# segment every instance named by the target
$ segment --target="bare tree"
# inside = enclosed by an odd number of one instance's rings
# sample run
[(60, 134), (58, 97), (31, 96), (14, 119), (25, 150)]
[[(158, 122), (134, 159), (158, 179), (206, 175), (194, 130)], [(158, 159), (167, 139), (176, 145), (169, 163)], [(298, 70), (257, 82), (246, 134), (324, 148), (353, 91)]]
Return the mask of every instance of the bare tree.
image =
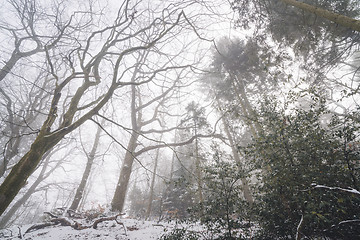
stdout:
[[(141, 59), (147, 56), (148, 53), (139, 54), (136, 67), (133, 74), (130, 96), (130, 108), (131, 112), (130, 117), (131, 127), (126, 127), (111, 119), (101, 116), (105, 119), (128, 132), (130, 136), (126, 147), (112, 134), (104, 129), (104, 131), (126, 150), (120, 171), (119, 179), (117, 184), (112, 202), (112, 209), (120, 212), (123, 210), (133, 166), (135, 161), (139, 162), (142, 166), (139, 156), (147, 152), (161, 148), (179, 146), (188, 144), (200, 137), (214, 137), (214, 133), (204, 134), (195, 134), (183, 142), (169, 143), (157, 140), (160, 137), (153, 137), (165, 134), (173, 134), (178, 129), (184, 128), (183, 122), (180, 124), (174, 124), (178, 116), (175, 114), (171, 114), (171, 110), (174, 100), (177, 99), (177, 95), (182, 88), (188, 86), (186, 74), (188, 74), (187, 70), (191, 66), (176, 66), (167, 68), (169, 74), (157, 77), (151, 82), (140, 86), (135, 83), (144, 78), (142, 73), (144, 73), (143, 67), (148, 67), (148, 65), (142, 65)], [(149, 88), (152, 91), (148, 92)]]
[[(132, 167), (134, 162), (140, 154), (137, 154), (136, 151), (142, 144), (139, 138), (150, 139), (152, 134), (161, 134), (174, 131), (176, 127), (169, 128), (158, 130), (148, 128), (156, 124), (161, 127), (164, 126), (160, 119), (161, 113), (166, 112), (166, 107), (173, 96), (183, 84), (181, 80), (184, 70), (190, 66), (171, 67), (176, 79), (169, 81), (169, 77), (161, 77), (158, 79), (154, 79), (155, 83), (148, 83), (153, 86), (143, 85), (141, 90), (140, 86), (136, 86), (135, 83), (142, 79), (140, 72), (143, 72), (142, 65), (138, 65), (135, 71), (137, 74), (133, 75), (132, 82), (134, 83), (131, 87), (131, 117), (131, 121), (130, 138), (127, 145), (124, 160), (121, 169), (119, 179), (112, 202), (112, 206), (113, 210), (122, 211), (124, 204), (130, 178), (132, 171)], [(143, 95), (146, 89), (151, 89), (152, 93), (150, 97), (146, 99)], [(148, 53), (139, 55), (139, 63), (140, 59), (146, 57)], [(159, 86), (157, 91), (155, 90), (155, 86)], [(176, 73), (177, 69), (181, 72)], [(146, 147), (141, 148), (143, 151)], [(148, 149), (143, 152), (149, 151)], [(150, 130), (145, 130), (147, 128)]]
[[(48, 70), (55, 81), (52, 87), (52, 99), (47, 111), (47, 116), (30, 148), (12, 169), (0, 187), (0, 214), (2, 214), (15, 197), (28, 178), (34, 171), (45, 153), (53, 148), (68, 134), (76, 129), (101, 111), (112, 97), (115, 91), (128, 85), (137, 86), (151, 82), (158, 73), (165, 73), (173, 67), (169, 61), (166, 65), (160, 65), (155, 69), (151, 69), (149, 74), (144, 75), (144, 79), (135, 83), (131, 81), (126, 81), (132, 74), (137, 64), (133, 54), (150, 49), (159, 49), (166, 44), (170, 37), (175, 37), (178, 32), (182, 31), (182, 26), (190, 24), (184, 12), (173, 5), (160, 12), (152, 12), (148, 9), (142, 9), (141, 2), (131, 3), (126, 0), (121, 3), (117, 14), (112, 24), (104, 27), (100, 26), (97, 30), (85, 31), (63, 39), (60, 47), (45, 46), (44, 51)], [(101, 15), (95, 20), (90, 7), (86, 12), (80, 11), (84, 18), (77, 18), (79, 26), (86, 25), (102, 25)], [(87, 18), (86, 22), (80, 21)], [(136, 140), (136, 134), (132, 142)]]
[[(69, 208), (70, 209), (75, 211), (78, 209), (80, 202), (82, 199), (84, 194), (85, 188), (88, 182), (93, 164), (96, 157), (96, 152), (99, 145), (100, 138), (101, 133), (101, 129), (102, 128), (98, 127), (95, 136), (93, 145), (91, 149), (90, 153), (87, 153), (85, 149), (83, 149), (87, 159), (85, 170), (84, 170), (81, 181), (78, 187), (77, 187), (75, 195), (73, 200)], [(103, 119), (102, 123), (103, 125), (105, 121)]]
[(148, 219), (149, 219), (151, 214), (153, 201), (154, 197), (154, 192), (155, 182), (157, 174), (157, 171), (159, 159), (159, 153), (160, 149), (158, 148), (156, 151), (155, 159), (154, 164), (154, 166), (151, 179), (151, 183), (149, 191), (149, 197), (147, 205), (146, 213), (145, 214), (145, 218)]
[[(24, 153), (22, 149), (29, 147), (29, 143), (34, 140), (35, 136), (38, 132), (40, 126), (39, 122), (43, 120), (45, 116), (42, 111), (46, 111), (46, 102), (50, 100), (51, 95), (48, 90), (52, 82), (49, 75), (41, 69), (30, 85), (26, 84), (28, 80), (27, 78), (17, 79), (10, 77), (1, 83), (5, 85), (3, 88), (0, 88), (0, 94), (5, 98), (0, 98), (0, 102), (3, 108), (0, 107), (1, 127), (0, 146), (2, 146), (2, 157), (0, 160), (0, 176), (3, 176), (8, 169), (8, 164), (14, 164), (14, 157)], [(21, 94), (23, 89), (28, 90), (27, 94)], [(19, 84), (11, 84), (12, 81), (17, 81)], [(50, 79), (44, 81), (42, 79)]]
[[(9, 12), (15, 13), (13, 15), (3, 14), (4, 18), (0, 18), (0, 31), (9, 37), (13, 41), (8, 58), (3, 60), (4, 64), (0, 70), (0, 81), (4, 80), (7, 75), (11, 73), (16, 64), (22, 59), (41, 53), (58, 46), (61, 41), (81, 28), (85, 28), (87, 23), (76, 24), (76, 17), (79, 13), (75, 12), (69, 17), (66, 19), (63, 13), (66, 7), (66, 1), (56, 2), (52, 0), (48, 6), (43, 6), (36, 0), (6, 0), (2, 7)], [(90, 11), (88, 14), (92, 14)]]

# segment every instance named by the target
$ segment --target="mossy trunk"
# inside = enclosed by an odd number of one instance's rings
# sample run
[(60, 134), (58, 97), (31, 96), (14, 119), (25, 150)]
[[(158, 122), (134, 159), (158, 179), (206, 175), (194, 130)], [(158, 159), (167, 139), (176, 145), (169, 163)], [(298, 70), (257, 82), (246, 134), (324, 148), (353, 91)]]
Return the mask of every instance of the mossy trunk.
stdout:
[(39, 135), (31, 146), (30, 150), (27, 152), (13, 168), (0, 187), (0, 215), (4, 214), (3, 213), (18, 193), (22, 187), (26, 184), (28, 177), (33, 173), (40, 162), (44, 154), (50, 149), (58, 143), (62, 139), (58, 135), (54, 135), (50, 137), (46, 137), (44, 133), (40, 133)]
[[(16, 203), (7, 211), (5, 215), (3, 215), (0, 221), (0, 229), (5, 227), (10, 224), (11, 224), (10, 219), (14, 219), (15, 214), (22, 205), (24, 205), (34, 192), (36, 192), (36, 189), (43, 180), (49, 176), (52, 171), (56, 169), (56, 167), (55, 167), (47, 173), (45, 174), (46, 170), (48, 169), (49, 161), (51, 157), (51, 155), (50, 154), (46, 154), (43, 156), (47, 155), (45, 160), (44, 161), (42, 168), (37, 178), (34, 182), (20, 199), (16, 201)], [(48, 153), (50, 152), (49, 150)]]
[(16, 196), (20, 190), (26, 183), (29, 176), (34, 172), (41, 160), (43, 156), (46, 152), (54, 147), (71, 129), (69, 128), (60, 130), (56, 133), (50, 134), (50, 129), (56, 118), (57, 114), (57, 104), (60, 98), (61, 94), (55, 91), (48, 117), (45, 122), (44, 122), (38, 135), (31, 146), (30, 149), (20, 160), (12, 169), (0, 187), (0, 215), (2, 215), (6, 209), (10, 204)]
[(342, 15), (323, 9), (312, 5), (301, 2), (294, 0), (280, 0), (283, 2), (287, 4), (298, 8), (303, 10), (314, 14), (321, 17), (325, 18), (342, 26), (352, 29), (352, 30), (360, 32), (360, 20), (358, 20)]
[(40, 175), (39, 177), (26, 192), (20, 199), (16, 201), (16, 202), (6, 213), (1, 219), (0, 224), (0, 229), (6, 227), (7, 224), (8, 226), (9, 221), (14, 215), (21, 206), (26, 203), (26, 202), (31, 196), (35, 191), (37, 186), (41, 183), (42, 178)]

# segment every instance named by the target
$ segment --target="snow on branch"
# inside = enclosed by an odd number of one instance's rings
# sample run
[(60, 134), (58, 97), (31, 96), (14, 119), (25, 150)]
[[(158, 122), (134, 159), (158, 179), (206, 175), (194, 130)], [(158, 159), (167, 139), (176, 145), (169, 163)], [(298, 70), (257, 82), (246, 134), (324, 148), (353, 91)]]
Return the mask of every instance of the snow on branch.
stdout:
[(25, 233), (25, 234), (33, 231), (45, 228), (51, 226), (59, 225), (60, 223), (60, 226), (69, 226), (77, 230), (81, 230), (90, 228), (97, 229), (99, 223), (107, 221), (116, 221), (118, 224), (123, 226), (126, 236), (126, 228), (122, 222), (118, 220), (119, 215), (120, 216), (124, 214), (118, 214), (114, 216), (106, 217), (102, 217), (97, 219), (90, 225), (84, 225), (76, 221), (63, 217), (59, 217), (51, 213), (47, 212), (44, 213), (51, 215), (52, 219), (51, 218), (50, 222), (39, 224), (34, 225), (29, 228)]
[(325, 186), (325, 185), (311, 184), (312, 188), (317, 189), (315, 188), (320, 189), (334, 190), (338, 191), (345, 192), (358, 195), (360, 196), (360, 191), (356, 190), (357, 189), (350, 188), (346, 189), (348, 188), (333, 187)]

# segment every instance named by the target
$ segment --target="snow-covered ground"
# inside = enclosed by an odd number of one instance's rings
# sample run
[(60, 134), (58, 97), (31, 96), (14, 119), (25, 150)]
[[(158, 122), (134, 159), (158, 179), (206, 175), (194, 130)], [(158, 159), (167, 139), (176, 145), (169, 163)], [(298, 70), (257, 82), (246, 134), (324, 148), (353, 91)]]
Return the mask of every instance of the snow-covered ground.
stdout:
[[(109, 221), (100, 223), (97, 229), (90, 228), (82, 230), (76, 230), (69, 226), (52, 226), (26, 233), (25, 233), (32, 225), (28, 225), (20, 227), (13, 227), (6, 229), (0, 229), (0, 239), (4, 239), (11, 240), (9, 239), (42, 240), (62, 240), (75, 239), (90, 240), (94, 239), (99, 240), (142, 240), (159, 239), (160, 236), (167, 232), (172, 230), (175, 226), (180, 227), (173, 222), (165, 223), (167, 222), (158, 223), (151, 221), (142, 221), (131, 219), (121, 219), (123, 226), (114, 221)], [(199, 229), (198, 225), (193, 227)], [(192, 226), (186, 225), (187, 228)]]

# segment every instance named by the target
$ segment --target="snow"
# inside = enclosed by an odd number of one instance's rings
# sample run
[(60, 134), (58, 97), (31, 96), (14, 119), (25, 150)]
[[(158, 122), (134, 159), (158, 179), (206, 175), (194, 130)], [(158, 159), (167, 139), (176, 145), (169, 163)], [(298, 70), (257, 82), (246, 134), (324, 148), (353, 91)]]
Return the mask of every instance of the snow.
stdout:
[[(33, 224), (19, 227), (15, 226), (5, 229), (0, 229), (0, 240), (15, 240), (19, 239), (32, 240), (84, 240), (152, 240), (159, 239), (162, 235), (171, 233), (175, 229), (183, 229), (190, 233), (197, 233), (201, 240), (210, 239), (214, 239), (218, 237), (219, 232), (215, 233), (207, 230), (205, 226), (198, 223), (181, 223), (174, 221), (164, 221), (159, 223), (155, 221), (146, 221), (127, 218), (122, 218), (120, 222), (124, 224), (119, 224), (115, 221), (108, 221), (100, 223), (97, 229), (89, 228), (81, 230), (77, 230), (69, 226), (61, 226), (59, 225), (47, 227), (26, 233), (27, 230), (35, 224)], [(237, 229), (238, 233), (248, 237), (245, 239), (252, 239), (255, 233), (258, 229), (255, 225), (249, 232)]]
[(336, 190), (345, 192), (355, 194), (360, 195), (360, 191), (357, 190), (352, 188), (344, 189), (346, 188), (334, 187), (330, 187), (323, 185), (312, 184), (312, 187), (317, 188), (321, 188), (331, 190)]
[[(14, 227), (7, 229), (0, 229), (0, 239), (4, 239), (11, 240), (9, 239), (44, 240), (61, 240), (70, 239), (89, 240), (93, 239), (102, 240), (146, 240), (157, 239), (169, 229), (174, 227), (174, 223), (162, 223), (158, 224), (153, 221), (140, 221), (132, 219), (121, 219), (121, 221), (125, 226), (118, 224), (114, 221), (100, 223), (98, 229), (91, 228), (82, 230), (76, 230), (68, 226), (53, 226), (33, 231), (29, 233), (25, 233), (28, 228), (33, 225), (28, 225), (20, 227)], [(21, 229), (22, 239), (19, 235), (19, 229)]]

